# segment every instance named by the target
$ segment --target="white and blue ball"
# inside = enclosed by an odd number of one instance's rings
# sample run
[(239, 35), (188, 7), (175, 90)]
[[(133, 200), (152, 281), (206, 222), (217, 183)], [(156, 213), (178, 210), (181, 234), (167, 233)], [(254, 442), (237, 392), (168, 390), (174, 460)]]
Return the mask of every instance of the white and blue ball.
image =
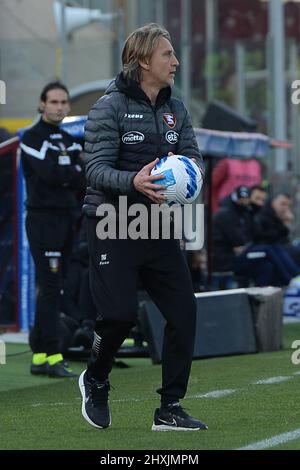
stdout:
[(164, 175), (164, 179), (156, 180), (153, 183), (166, 186), (166, 189), (160, 192), (167, 197), (166, 203), (170, 205), (175, 204), (188, 204), (193, 202), (198, 196), (201, 190), (203, 182), (202, 175), (197, 165), (190, 159), (181, 155), (172, 155), (174, 156), (163, 157), (151, 171), (151, 175)]

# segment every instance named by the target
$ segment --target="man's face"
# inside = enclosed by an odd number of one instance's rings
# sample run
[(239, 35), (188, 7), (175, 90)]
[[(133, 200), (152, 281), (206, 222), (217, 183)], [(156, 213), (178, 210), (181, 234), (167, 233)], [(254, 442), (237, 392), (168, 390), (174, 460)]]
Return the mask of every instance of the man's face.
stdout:
[(290, 211), (290, 207), (291, 203), (290, 199), (284, 195), (279, 195), (272, 201), (271, 205), (274, 210), (279, 218), (284, 218), (285, 214)]
[(174, 50), (170, 42), (164, 37), (160, 37), (156, 47), (150, 60), (149, 61), (147, 71), (147, 82), (151, 85), (156, 87), (160, 89), (165, 87), (174, 85), (174, 81), (176, 69), (179, 63), (174, 53)]
[(250, 202), (258, 206), (263, 207), (265, 203), (267, 194), (266, 193), (265, 191), (257, 190), (259, 189), (254, 189), (251, 193), (250, 198)]
[(41, 101), (40, 104), (40, 108), (42, 112), (43, 119), (47, 122), (55, 125), (59, 125), (62, 120), (66, 117), (70, 110), (69, 100), (67, 94), (64, 90), (60, 89), (54, 89), (47, 92), (47, 98), (45, 102)]

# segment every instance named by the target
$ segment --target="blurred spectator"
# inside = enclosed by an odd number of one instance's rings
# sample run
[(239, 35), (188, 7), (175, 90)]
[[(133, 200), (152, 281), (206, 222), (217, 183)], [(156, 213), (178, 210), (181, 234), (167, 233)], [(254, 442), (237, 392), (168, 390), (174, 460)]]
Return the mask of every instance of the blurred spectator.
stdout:
[(255, 185), (250, 188), (250, 205), (249, 209), (251, 210), (253, 216), (257, 214), (263, 207), (266, 201), (267, 197), (267, 191), (264, 187), (257, 185)]
[(287, 285), (292, 278), (300, 274), (300, 268), (295, 262), (284, 247), (289, 233), (286, 223), (291, 220), (290, 202), (291, 204), (290, 196), (286, 194), (280, 193), (267, 202), (254, 219), (254, 223), (252, 227), (252, 234), (253, 242), (235, 261), (234, 269), (237, 274), (249, 275), (254, 279), (255, 285), (260, 286), (272, 285), (277, 286)]
[[(256, 215), (264, 205), (266, 201), (267, 195), (267, 190), (261, 186), (257, 185), (255, 185), (250, 188), (246, 187), (249, 189), (250, 193), (250, 204), (248, 205), (248, 209), (251, 213), (252, 216)], [(219, 203), (220, 208), (223, 207), (230, 205), (231, 198), (231, 194), (222, 199)]]
[(288, 223), (294, 218), (290, 208), (291, 204), (291, 199), (288, 194), (280, 193), (270, 199), (260, 211), (256, 218), (254, 238), (254, 242), (265, 243), (273, 243), (271, 244), (283, 243), (287, 240), (289, 233)]
[(213, 216), (213, 271), (224, 272), (233, 270), (233, 262), (235, 255), (239, 254), (244, 250), (246, 245), (250, 242), (251, 217), (248, 208), (250, 201), (250, 192), (248, 188), (244, 186), (240, 186), (232, 192), (227, 204), (216, 212)]

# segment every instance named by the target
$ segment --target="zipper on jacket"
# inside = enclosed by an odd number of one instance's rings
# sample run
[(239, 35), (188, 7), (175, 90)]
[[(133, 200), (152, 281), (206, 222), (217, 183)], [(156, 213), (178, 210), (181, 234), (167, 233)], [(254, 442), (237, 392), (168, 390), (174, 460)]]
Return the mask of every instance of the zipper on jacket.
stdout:
[(157, 156), (154, 158), (158, 157), (159, 159), (161, 156), (161, 138), (160, 133), (159, 126), (156, 109), (155, 107), (151, 106), (152, 110), (154, 114), (155, 121), (157, 133), (158, 139)]

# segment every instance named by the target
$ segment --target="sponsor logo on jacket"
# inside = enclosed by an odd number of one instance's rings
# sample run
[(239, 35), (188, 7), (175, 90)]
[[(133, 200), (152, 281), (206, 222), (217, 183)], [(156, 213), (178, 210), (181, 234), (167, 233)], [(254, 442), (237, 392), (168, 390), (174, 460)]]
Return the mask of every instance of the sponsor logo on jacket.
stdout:
[(124, 118), (133, 119), (143, 119), (144, 115), (142, 114), (130, 114), (126, 113), (124, 116)]
[(165, 137), (168, 143), (172, 144), (176, 144), (178, 142), (179, 138), (179, 134), (177, 132), (173, 131), (168, 131), (167, 133), (166, 131)]
[(99, 263), (100, 266), (105, 265), (111, 264), (110, 263), (110, 262), (107, 258), (108, 255), (105, 253), (106, 254), (101, 254), (101, 259)]
[(137, 144), (144, 141), (145, 137), (144, 134), (141, 133), (137, 131), (132, 131), (125, 133), (122, 137), (122, 142), (125, 144)]

